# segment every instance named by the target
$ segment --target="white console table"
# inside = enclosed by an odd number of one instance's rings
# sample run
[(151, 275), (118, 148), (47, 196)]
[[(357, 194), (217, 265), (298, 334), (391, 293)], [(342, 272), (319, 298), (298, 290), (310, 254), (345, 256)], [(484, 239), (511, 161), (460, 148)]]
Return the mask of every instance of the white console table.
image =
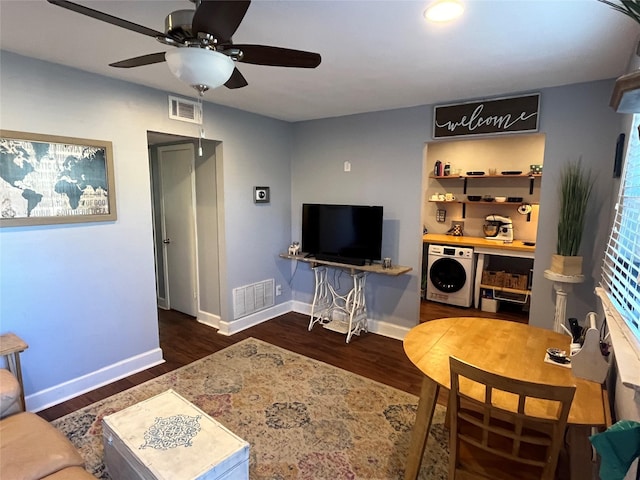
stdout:
[[(280, 254), (281, 258), (309, 263), (315, 274), (315, 289), (308, 330), (311, 331), (316, 323), (323, 325), (323, 327), (346, 335), (346, 342), (349, 343), (353, 335), (358, 335), (363, 331), (367, 332), (367, 317), (365, 293), (366, 277), (369, 273), (397, 276), (411, 271), (412, 267), (394, 266), (385, 270), (381, 264), (361, 265), (353, 265), (307, 258), (303, 253), (298, 255)], [(328, 280), (328, 268), (335, 268), (347, 271), (352, 278), (353, 285), (348, 294), (342, 295), (337, 292)]]

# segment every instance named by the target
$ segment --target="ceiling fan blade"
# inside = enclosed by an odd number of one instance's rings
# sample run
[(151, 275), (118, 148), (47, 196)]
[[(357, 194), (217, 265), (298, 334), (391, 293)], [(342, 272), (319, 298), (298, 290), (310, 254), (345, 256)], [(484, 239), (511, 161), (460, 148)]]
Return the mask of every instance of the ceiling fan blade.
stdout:
[(227, 88), (231, 89), (235, 89), (244, 87), (248, 85), (248, 83), (244, 77), (238, 69), (234, 68), (231, 76), (228, 81), (224, 84)]
[(251, 2), (248, 0), (229, 1), (225, 0), (202, 0), (194, 15), (192, 23), (192, 29), (194, 33), (202, 32), (211, 34), (218, 39), (220, 43), (224, 43), (229, 42), (243, 19)]
[(50, 3), (64, 8), (96, 19), (141, 34), (156, 38), (170, 38), (162, 32), (157, 31), (128, 21), (78, 4), (64, 0), (46, 0)]
[(243, 53), (239, 61), (252, 64), (288, 67), (307, 68), (316, 68), (321, 62), (321, 58), (320, 54), (309, 52), (278, 47), (259, 45), (242, 45), (235, 44), (231, 48), (238, 49)]
[(158, 52), (160, 53), (149, 54), (137, 57), (131, 58), (117, 62), (109, 64), (109, 66), (119, 68), (129, 68), (160, 63), (165, 61), (165, 52)]

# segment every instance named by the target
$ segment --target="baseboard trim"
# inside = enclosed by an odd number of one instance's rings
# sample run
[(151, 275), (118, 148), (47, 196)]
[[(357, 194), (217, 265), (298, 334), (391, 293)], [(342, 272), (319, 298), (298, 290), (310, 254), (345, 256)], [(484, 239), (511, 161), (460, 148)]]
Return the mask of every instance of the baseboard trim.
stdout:
[[(368, 319), (368, 331), (380, 335), (402, 341), (410, 329), (409, 327), (403, 327), (387, 322)], [(311, 315), (311, 304), (295, 301), (293, 301), (291, 310), (295, 312), (307, 315)]]
[[(162, 350), (158, 348), (139, 355), (129, 358), (82, 376), (32, 394), (26, 397), (27, 410), (37, 412), (121, 379), (165, 362), (162, 356)], [(218, 329), (218, 333), (229, 336), (292, 311), (310, 316), (312, 305), (297, 301), (288, 301), (231, 322), (222, 321), (219, 316), (200, 311), (197, 318), (198, 322)], [(384, 321), (368, 320), (368, 332), (399, 340), (403, 340), (410, 327), (401, 327)]]
[(129, 358), (95, 371), (29, 395), (25, 399), (28, 411), (37, 412), (108, 384), (165, 362), (160, 347)]
[(196, 320), (200, 323), (214, 328), (219, 329), (220, 321), (221, 320), (219, 315), (212, 314), (204, 311), (198, 311)]
[(402, 341), (411, 328), (407, 327), (402, 327), (397, 325), (382, 321), (368, 320), (368, 328), (369, 332), (381, 335), (386, 337), (391, 338)]
[(288, 301), (255, 313), (230, 322), (220, 320), (218, 333), (224, 335), (229, 336), (269, 320), (276, 317), (292, 311), (292, 306), (290, 301)]

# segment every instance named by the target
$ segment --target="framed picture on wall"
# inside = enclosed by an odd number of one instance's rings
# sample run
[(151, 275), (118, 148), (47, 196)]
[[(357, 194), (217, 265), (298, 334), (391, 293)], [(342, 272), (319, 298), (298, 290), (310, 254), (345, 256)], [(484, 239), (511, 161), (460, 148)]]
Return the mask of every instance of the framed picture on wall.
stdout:
[(4, 130), (0, 130), (0, 227), (110, 221), (116, 221), (115, 184), (113, 174), (112, 142)]

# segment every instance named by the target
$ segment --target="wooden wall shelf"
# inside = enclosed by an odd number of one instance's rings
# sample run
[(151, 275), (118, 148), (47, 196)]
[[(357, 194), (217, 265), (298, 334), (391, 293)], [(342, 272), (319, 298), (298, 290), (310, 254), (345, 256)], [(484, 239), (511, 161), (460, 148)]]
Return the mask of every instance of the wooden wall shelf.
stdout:
[(640, 113), (640, 70), (635, 72), (619, 77), (616, 81), (610, 102), (610, 106), (618, 113)]

